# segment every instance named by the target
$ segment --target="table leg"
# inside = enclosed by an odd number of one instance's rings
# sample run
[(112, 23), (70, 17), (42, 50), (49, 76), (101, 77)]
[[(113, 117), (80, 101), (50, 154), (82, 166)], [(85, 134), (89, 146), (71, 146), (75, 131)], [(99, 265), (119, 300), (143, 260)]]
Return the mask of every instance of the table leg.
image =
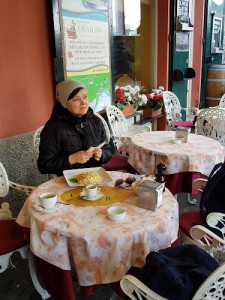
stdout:
[(51, 295), (52, 299), (57, 300), (76, 300), (76, 296), (75, 294), (74, 287), (72, 279), (72, 272), (69, 270), (63, 270), (35, 256), (38, 272), (44, 284), (48, 291)]
[(207, 177), (198, 172), (182, 172), (180, 173), (173, 174), (167, 175), (165, 175), (165, 184), (166, 186), (170, 191), (173, 195), (180, 193), (186, 193), (195, 194), (199, 194), (200, 192), (194, 189), (193, 186), (193, 181), (198, 178), (204, 178), (206, 179)]
[(152, 121), (152, 131), (157, 131), (157, 119), (156, 119)]

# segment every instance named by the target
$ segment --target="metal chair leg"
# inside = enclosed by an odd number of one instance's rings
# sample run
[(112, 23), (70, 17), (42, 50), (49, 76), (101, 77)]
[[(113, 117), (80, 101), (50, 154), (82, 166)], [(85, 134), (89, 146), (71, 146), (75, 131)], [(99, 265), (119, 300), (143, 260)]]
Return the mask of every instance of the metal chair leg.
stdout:
[(28, 259), (29, 269), (32, 281), (35, 288), (40, 295), (43, 300), (48, 299), (52, 296), (48, 293), (48, 291), (43, 288), (40, 283), (37, 276), (36, 271), (34, 257), (31, 251), (29, 249), (28, 254)]

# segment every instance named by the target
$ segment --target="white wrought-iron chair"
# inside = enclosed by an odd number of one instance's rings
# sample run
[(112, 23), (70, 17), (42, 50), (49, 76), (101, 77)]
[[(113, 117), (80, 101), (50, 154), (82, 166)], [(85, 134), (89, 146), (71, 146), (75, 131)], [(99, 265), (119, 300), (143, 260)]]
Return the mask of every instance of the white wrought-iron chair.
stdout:
[[(34, 159), (35, 169), (39, 172), (37, 165), (37, 161), (39, 156), (39, 152), (40, 138), (41, 133), (44, 127), (45, 126), (40, 126), (35, 132), (33, 136), (33, 145), (34, 155)], [(41, 174), (43, 181), (46, 181), (51, 179), (57, 176), (54, 174)]]
[(145, 125), (134, 126), (134, 125), (129, 126), (126, 119), (124, 115), (121, 111), (120, 109), (113, 105), (110, 105), (106, 107), (106, 112), (110, 127), (111, 135), (112, 138), (115, 144), (115, 147), (119, 150), (120, 154), (121, 152), (125, 155), (129, 155), (129, 151), (128, 148), (130, 141), (131, 138), (135, 135), (139, 133), (149, 131), (151, 130), (149, 126)]
[[(178, 127), (193, 128), (194, 128), (194, 121), (195, 117), (198, 113), (198, 108), (182, 108), (180, 104), (180, 102), (178, 98), (173, 92), (169, 91), (164, 91), (163, 94), (164, 103), (167, 122), (170, 130), (173, 130)], [(182, 121), (182, 116), (181, 111), (183, 110), (187, 111), (186, 112), (186, 121)]]
[(220, 100), (219, 104), (219, 108), (225, 108), (225, 95), (224, 93)]
[[(214, 212), (207, 215), (206, 221), (209, 227), (217, 230), (218, 235), (211, 230), (202, 225), (202, 222), (199, 209), (187, 211), (180, 214), (179, 219), (179, 244), (193, 244), (201, 248), (206, 251), (210, 254), (220, 263), (225, 262), (225, 214), (217, 212)], [(194, 188), (202, 192), (207, 182), (207, 179), (199, 178), (193, 182)]]
[[(22, 258), (28, 260), (29, 269), (32, 281), (35, 288), (40, 295), (42, 299), (47, 299), (51, 296), (41, 285), (36, 274), (33, 254), (29, 249), (29, 242), (28, 229), (27, 231), (22, 227), (17, 224), (10, 210), (9, 202), (4, 202), (1, 204), (0, 215), (0, 273), (2, 273), (10, 266), (14, 267), (10, 257), (16, 252), (19, 252)], [(27, 195), (33, 191), (37, 187), (21, 185), (15, 182), (9, 181), (7, 173), (2, 163), (0, 161), (0, 197), (5, 198), (8, 194), (10, 188), (23, 192)]]
[[(128, 158), (126, 156), (122, 155), (113, 154), (111, 160), (105, 164), (103, 166), (106, 171), (124, 171), (128, 170), (129, 166), (128, 162)], [(107, 139), (107, 143), (110, 143), (111, 135), (110, 136), (110, 131), (108, 125), (106, 121), (99, 113), (95, 113), (96, 116), (100, 118), (104, 126), (106, 133)]]
[(225, 109), (224, 109), (213, 107), (210, 108), (202, 109), (199, 113), (196, 120), (195, 127), (195, 133), (197, 134), (206, 136), (218, 141), (224, 148), (225, 146)]
[(224, 110), (225, 106), (225, 94), (223, 94), (219, 102), (219, 105), (214, 106), (214, 108), (223, 108)]
[[(197, 290), (191, 300), (214, 299), (224, 299), (225, 289), (225, 263), (217, 268), (202, 284)], [(135, 300), (140, 300), (144, 299), (151, 300), (167, 300), (167, 299), (154, 292), (138, 279), (132, 275), (125, 275), (120, 282), (121, 287), (123, 291), (130, 299)]]

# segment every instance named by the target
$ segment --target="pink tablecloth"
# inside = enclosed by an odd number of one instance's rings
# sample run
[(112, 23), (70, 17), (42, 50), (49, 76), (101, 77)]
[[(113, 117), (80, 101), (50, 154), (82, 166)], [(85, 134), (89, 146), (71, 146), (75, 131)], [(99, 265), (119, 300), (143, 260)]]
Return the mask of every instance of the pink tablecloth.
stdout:
[[(177, 239), (178, 225), (178, 206), (176, 201), (172, 195), (167, 189), (163, 196), (163, 204), (154, 212), (137, 207), (136, 202), (137, 198), (134, 192), (130, 190), (128, 198), (118, 204), (127, 210), (127, 218), (119, 222), (113, 222), (107, 218), (107, 210), (108, 206), (85, 206), (63, 205), (61, 209), (50, 214), (37, 211), (33, 206), (38, 200), (40, 194), (47, 191), (54, 191), (61, 195), (62, 193), (71, 189), (67, 184), (64, 177), (59, 177), (41, 185), (28, 197), (17, 219), (18, 224), (26, 227), (30, 227), (31, 231), (30, 248), (35, 255), (55, 266), (64, 270), (71, 270), (71, 264), (75, 266), (78, 280), (81, 286), (114, 282), (120, 280), (132, 266), (141, 268), (144, 264), (146, 255), (152, 251), (167, 247)], [(108, 172), (113, 179), (120, 177), (127, 177), (128, 175), (124, 173), (114, 172)]]
[(214, 165), (220, 162), (223, 162), (225, 153), (223, 146), (218, 142), (210, 138), (204, 136), (193, 134), (189, 134), (189, 140), (187, 143), (175, 144), (172, 143), (172, 138), (175, 137), (175, 131), (162, 131), (158, 132), (152, 131), (138, 134), (132, 138), (129, 150), (129, 158), (128, 160), (131, 165), (142, 174), (148, 175), (156, 173), (156, 165), (162, 162), (166, 164), (166, 174), (173, 174), (181, 172), (199, 172), (207, 176), (209, 175)]
[(166, 185), (173, 194), (183, 192), (187, 192), (191, 193), (195, 192), (192, 187), (192, 181), (197, 178), (208, 176), (215, 164), (224, 161), (225, 150), (220, 143), (210, 138), (204, 136), (193, 134), (189, 134), (189, 139), (187, 143), (177, 144), (172, 144), (172, 138), (175, 137), (175, 131), (159, 131), (154, 132), (147, 132), (138, 134), (132, 138), (129, 150), (129, 157), (128, 161), (134, 169), (136, 169), (140, 174), (151, 175), (157, 174), (156, 165), (162, 162), (166, 165)]

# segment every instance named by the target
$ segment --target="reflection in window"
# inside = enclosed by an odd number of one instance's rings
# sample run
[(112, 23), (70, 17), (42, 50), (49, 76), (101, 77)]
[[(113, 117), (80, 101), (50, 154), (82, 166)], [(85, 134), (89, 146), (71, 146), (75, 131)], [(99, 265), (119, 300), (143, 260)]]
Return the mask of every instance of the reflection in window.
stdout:
[[(156, 51), (155, 34), (155, 0), (112, 0), (112, 21), (113, 35), (112, 56), (114, 83), (120, 74), (128, 74), (130, 77), (135, 78), (137, 84), (144, 86), (149, 90), (155, 88), (154, 79), (156, 75), (154, 71), (156, 67), (156, 59), (155, 55)], [(127, 85), (125, 81), (123, 85)]]
[(136, 35), (137, 35), (137, 30), (140, 25), (140, 0), (131, 0), (133, 1), (128, 0), (124, 0), (124, 5), (125, 23), (125, 31), (127, 36)]

